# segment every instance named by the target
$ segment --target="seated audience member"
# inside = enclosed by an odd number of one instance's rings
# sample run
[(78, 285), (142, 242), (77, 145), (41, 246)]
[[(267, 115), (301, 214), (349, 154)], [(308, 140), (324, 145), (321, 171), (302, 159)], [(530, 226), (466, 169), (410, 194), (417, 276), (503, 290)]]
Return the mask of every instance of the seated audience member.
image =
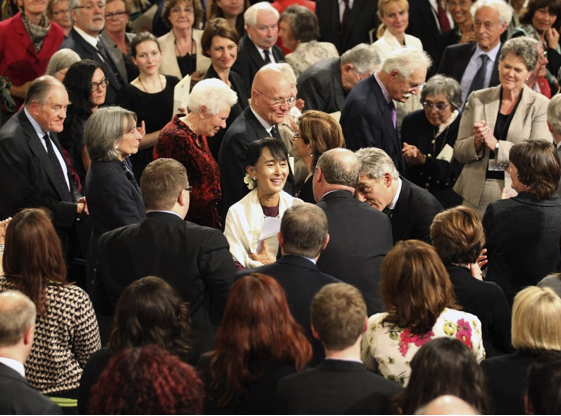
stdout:
[(547, 65), (549, 61), (547, 52), (545, 52), (541, 43), (534, 40), (532, 43), (536, 46), (538, 54), (538, 60), (535, 67), (525, 82), (527, 86), (536, 92), (540, 93), (549, 99), (554, 95), (555, 95), (559, 88), (554, 79), (550, 85), (550, 78), (547, 77), (548, 74)]
[(397, 413), (405, 415), (414, 414), (417, 409), (442, 395), (452, 395), (462, 399), (481, 414), (488, 414), (488, 398), (484, 388), (484, 374), (469, 348), (459, 339), (445, 337), (431, 340), (426, 343), (420, 348), (411, 361), (411, 375), (407, 387), (396, 397), (394, 402)]
[(445, 268), (433, 247), (419, 240), (399, 241), (383, 261), (381, 270), (382, 274), (380, 289), (386, 312), (373, 315), (368, 319), (368, 328), (362, 343), (362, 359), (367, 367), (404, 386), (409, 383), (411, 370), (410, 364), (421, 346), (432, 339), (441, 337), (456, 338), (466, 344), (479, 362), (485, 358), (485, 351), (483, 346), (480, 320), (475, 315), (457, 310), (453, 289)]
[[(552, 98), (548, 104), (547, 111), (547, 125), (550, 132), (553, 138), (553, 142), (557, 150), (559, 156), (561, 159), (561, 93)], [(558, 185), (556, 192), (557, 195), (561, 197), (561, 187)], [(559, 184), (561, 186), (561, 178)]]
[(297, 192), (296, 196), (306, 202), (312, 203), (316, 203), (313, 193), (313, 177), (319, 157), (325, 152), (331, 149), (345, 147), (345, 142), (341, 128), (338, 122), (332, 117), (324, 112), (312, 110), (308, 110), (298, 119), (297, 133), (294, 134), (294, 154), (304, 162), (308, 171), (308, 175), (303, 185)]
[(11, 290), (20, 290), (32, 300), (37, 310), (33, 347), (25, 363), (25, 372), (28, 383), (42, 393), (49, 396), (56, 403), (64, 404), (65, 408), (76, 408), (76, 401), (83, 368), (91, 355), (101, 347), (97, 322), (90, 299), (82, 289), (67, 282), (66, 267), (62, 253), (62, 248), (55, 230), (46, 212), (41, 209), (24, 209), (15, 215), (6, 230), (5, 247), (3, 259), (4, 275), (0, 277), (0, 292)]
[(385, 151), (393, 161), (396, 167), (403, 175), (407, 171), (402, 153), (402, 146), (398, 137), (396, 108), (393, 101), (405, 104), (410, 96), (419, 94), (422, 84), (424, 84), (428, 68), (431, 66), (431, 60), (426, 53), (413, 47), (407, 47), (391, 52), (383, 62), (381, 69), (351, 91), (345, 103), (345, 107), (341, 115), (341, 124), (348, 148), (354, 151), (364, 148), (371, 147), (379, 148)]
[(478, 263), (479, 256), (485, 245), (485, 235), (482, 223), (474, 211), (467, 207), (459, 206), (437, 214), (434, 219), (430, 229), (432, 244), (439, 255), (446, 268), (453, 286), (457, 302), (463, 310), (477, 316), (481, 320), (483, 343), (487, 357), (489, 357), (512, 352), (511, 343), (511, 316), (510, 307), (502, 290), (496, 283), (483, 281), (482, 273)]
[(465, 401), (453, 395), (444, 395), (432, 400), (425, 406), (423, 406), (416, 410), (415, 415), (480, 415), (479, 411), (475, 409)]
[(285, 61), (291, 65), (297, 78), (306, 69), (311, 65), (319, 61), (330, 58), (338, 58), (339, 54), (336, 48), (332, 43), (326, 42), (316, 42), (319, 35), (319, 25), (316, 14), (308, 8), (298, 4), (293, 4), (285, 9), (282, 13), (279, 20), (279, 37), (282, 41), (284, 48), (291, 52), (285, 56)]
[(52, 21), (58, 24), (63, 30), (64, 36), (67, 36), (72, 28), (73, 24), (70, 15), (69, 0), (49, 0), (46, 12), (46, 16)]
[[(523, 38), (507, 40), (500, 53), (499, 75), (500, 81), (499, 86), (477, 91), (470, 95), (462, 116), (457, 140), (454, 147), (454, 157), (464, 166), (453, 190), (463, 198), (462, 204), (475, 210), (481, 219), (490, 202), (498, 200), (504, 188), (510, 189), (507, 172), (510, 151), (512, 146), (528, 138), (536, 139), (540, 138), (552, 140), (546, 124), (547, 98), (529, 89), (523, 82), (534, 68), (538, 58), (537, 50), (530, 40)], [(517, 76), (513, 78), (513, 68), (517, 68)], [(493, 0), (504, 4), (503, 0)]]
[(360, 360), (360, 348), (362, 336), (366, 329), (366, 305), (363, 297), (355, 287), (342, 283), (334, 283), (323, 287), (314, 297), (310, 309), (310, 315), (314, 336), (321, 341), (325, 349), (326, 359), (316, 368), (286, 377), (279, 382), (277, 393), (280, 414), (344, 414), (357, 402), (373, 394), (376, 398), (375, 403), (371, 403), (371, 414), (387, 414), (389, 407), (389, 397), (403, 390), (398, 385), (376, 374), (370, 373)]
[(485, 373), (486, 385), (486, 390), (491, 400), (493, 414), (525, 414), (524, 396), (527, 371), (531, 364), (543, 353), (549, 351), (561, 351), (561, 322), (558, 318), (561, 313), (561, 300), (550, 288), (528, 287), (517, 294), (514, 301), (512, 315), (512, 345), (517, 351), (513, 354), (493, 357), (483, 361), (481, 366)]
[[(258, 71), (252, 84), (251, 103), (227, 130), (220, 150), (218, 162), (221, 170), (221, 179), (224, 202), (224, 213), (226, 214), (229, 208), (247, 195), (248, 191), (247, 183), (244, 183), (244, 177), (247, 173), (245, 161), (247, 149), (255, 140), (271, 137), (280, 141), (278, 125), (284, 121), (288, 113), (290, 104), (294, 102), (295, 98), (292, 94), (292, 86), (289, 78), (277, 65), (268, 65)], [(294, 195), (294, 179), (292, 173), (290, 173), (284, 190), (290, 195)]]
[(158, 276), (171, 285), (189, 305), (192, 329), (194, 333), (191, 364), (203, 353), (212, 349), (215, 330), (218, 325), (224, 309), (229, 288), (235, 273), (235, 267), (228, 249), (228, 243), (220, 231), (183, 221), (189, 208), (189, 182), (184, 166), (172, 159), (159, 159), (148, 165), (141, 179), (141, 190), (148, 215), (138, 223), (117, 229), (102, 236), (99, 240), (99, 279), (113, 307), (127, 286), (145, 276)]
[(339, 282), (339, 280), (321, 271), (316, 265), (318, 259), (329, 242), (328, 225), (327, 218), (323, 210), (314, 205), (308, 204), (297, 205), (287, 209), (282, 218), (278, 239), (282, 257), (274, 263), (249, 270), (238, 271), (237, 278), (254, 273), (261, 273), (275, 278), (284, 289), (291, 312), (294, 318), (302, 327), (312, 345), (313, 353), (313, 360), (310, 365), (316, 366), (324, 357), (324, 352), (321, 343), (314, 338), (310, 326), (310, 316), (309, 312), (313, 297), (322, 287), (328, 284)]
[(103, 348), (93, 354), (84, 369), (80, 383), (78, 402), (78, 409), (81, 414), (87, 414), (91, 386), (96, 384), (102, 371), (106, 368), (110, 359), (125, 349), (155, 345), (168, 351), (184, 362), (189, 362), (190, 344), (189, 312), (187, 306), (175, 289), (163, 280), (149, 275), (132, 283), (124, 290), (117, 304), (108, 348)]
[(528, 379), (525, 400), (525, 406), (526, 414), (545, 415), (556, 415), (561, 414), (561, 398), (559, 386), (561, 385), (561, 352), (550, 352), (542, 355), (535, 360), (528, 369), (527, 378)]
[[(70, 49), (60, 49), (52, 55), (51, 59), (50, 59), (46, 70), (46, 74), (54, 77), (61, 82), (63, 82), (67, 72), (72, 65), (77, 62), (81, 60), (78, 54), (74, 51)], [(70, 1), (68, 0), (57, 0), (61, 3)]]
[(299, 91), (298, 98), (304, 100), (306, 110), (316, 110), (331, 113), (342, 111), (344, 107), (346, 97), (358, 82), (366, 78), (376, 71), (380, 65), (381, 61), (376, 51), (366, 44), (360, 44), (338, 57), (325, 59), (312, 64), (299, 75), (298, 80)]
[(558, 270), (561, 259), (559, 244), (561, 240), (561, 200), (555, 193), (561, 177), (561, 168), (557, 150), (550, 142), (540, 139), (523, 141), (513, 146), (509, 154), (510, 164), (508, 169), (512, 183), (512, 187), (518, 194), (517, 196), (493, 202), (489, 205), (483, 218), (483, 224), (487, 241), (486, 245), (489, 262), (486, 279), (497, 283), (503, 290), (510, 304), (518, 291), (527, 286), (537, 284), (544, 276)]
[(440, 38), (440, 44), (437, 51), (437, 57), (435, 60), (435, 65), (439, 65), (441, 58), (446, 47), (459, 44), (472, 44), (476, 42), (476, 37), (474, 29), (473, 17), (471, 13), (471, 9), (476, 0), (446, 0), (443, 2), (454, 21), (454, 27), (447, 31), (442, 31)]
[(190, 414), (194, 415), (203, 414), (204, 386), (192, 367), (182, 361), (170, 352), (158, 346), (151, 345), (141, 347), (131, 348), (121, 351), (111, 359), (100, 376), (99, 381), (92, 387), (91, 401), (88, 414), (119, 415), (164, 414)]
[[(248, 146), (246, 157), (246, 176), (244, 180), (251, 192), (237, 203), (230, 207), (226, 219), (224, 235), (228, 241), (233, 259), (243, 268), (252, 268), (275, 262), (278, 251), (278, 242), (276, 237), (280, 224), (273, 220), (281, 218), (286, 210), (292, 206), (303, 203), (298, 198), (294, 198), (283, 190), (289, 175), (288, 153), (283, 143), (279, 140), (272, 138), (266, 138), (255, 141)], [(273, 227), (265, 236), (263, 232), (266, 223)]]
[(223, 222), (218, 210), (218, 204), (221, 200), (222, 194), (220, 184), (220, 170), (210, 151), (207, 139), (211, 139), (219, 130), (225, 128), (227, 119), (232, 105), (236, 103), (237, 99), (236, 95), (227, 84), (218, 79), (206, 79), (197, 83), (190, 92), (187, 105), (190, 111), (187, 115), (176, 115), (161, 131), (154, 149), (155, 156), (174, 159), (182, 163), (186, 169), (190, 182), (192, 196), (188, 213), (186, 219), (198, 225), (222, 229)]
[(407, 168), (406, 177), (417, 186), (427, 189), (446, 208), (458, 205), (462, 200), (452, 189), (462, 169), (462, 164), (453, 158), (452, 151), (457, 138), (461, 115), (458, 110), (461, 106), (461, 92), (458, 82), (453, 79), (438, 75), (434, 75), (423, 87), (420, 100), (424, 108), (407, 115), (403, 120), (401, 131), (401, 139), (403, 143), (403, 155)]
[(318, 160), (313, 179), (313, 192), (318, 205), (326, 214), (329, 226), (330, 242), (318, 262), (319, 269), (362, 291), (369, 315), (383, 310), (378, 290), (380, 278), (380, 266), (385, 255), (392, 248), (391, 225), (387, 216), (352, 197), (358, 181), (360, 164), (353, 152), (345, 149), (331, 149), (324, 153)]
[(209, 27), (211, 21), (218, 18), (223, 18), (224, 20), (228, 20), (237, 32), (238, 38), (243, 36), (245, 33), (245, 28), (244, 13), (250, 6), (249, 0), (228, 1), (218, 0), (207, 0), (206, 10), (207, 22)]
[(12, 414), (62, 414), (61, 410), (53, 401), (39, 393), (27, 383), (25, 376), (24, 365), (32, 347), (36, 320), (36, 306), (28, 297), (17, 291), (10, 291), (0, 292), (0, 413), (5, 415)]
[(442, 210), (442, 206), (435, 197), (426, 190), (421, 188), (400, 176), (392, 160), (383, 150), (375, 148), (365, 148), (355, 152), (360, 164), (360, 175), (355, 197), (389, 216), (392, 228), (393, 243), (403, 240), (416, 239), (430, 243), (430, 227), (436, 214)]
[(202, 356), (197, 365), (198, 372), (205, 385), (206, 392), (204, 414), (273, 414), (277, 406), (276, 394), (278, 381), (285, 376), (301, 371), (312, 356), (311, 347), (300, 327), (291, 315), (282, 286), (272, 277), (257, 273), (245, 276), (235, 282), (228, 297), (227, 303), (223, 318), (216, 334), (214, 350)]

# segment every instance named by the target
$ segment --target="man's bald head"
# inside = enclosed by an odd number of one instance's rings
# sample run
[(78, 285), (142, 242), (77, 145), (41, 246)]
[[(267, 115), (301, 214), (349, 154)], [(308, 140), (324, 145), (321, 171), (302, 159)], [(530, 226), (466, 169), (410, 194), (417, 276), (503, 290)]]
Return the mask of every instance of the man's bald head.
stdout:
[(415, 414), (426, 415), (478, 415), (479, 413), (471, 406), (463, 400), (453, 395), (445, 395), (437, 398), (428, 403), (427, 405), (419, 409)]
[(23, 337), (26, 331), (31, 327), (35, 325), (36, 315), (36, 309), (35, 305), (29, 298), (19, 291), (7, 291), (0, 293), (0, 348), (12, 346), (18, 343)]
[(283, 122), (289, 108), (287, 101), (291, 96), (291, 85), (290, 78), (275, 64), (271, 64), (263, 67), (257, 72), (252, 83), (251, 106), (257, 114), (270, 124), (277, 124)]

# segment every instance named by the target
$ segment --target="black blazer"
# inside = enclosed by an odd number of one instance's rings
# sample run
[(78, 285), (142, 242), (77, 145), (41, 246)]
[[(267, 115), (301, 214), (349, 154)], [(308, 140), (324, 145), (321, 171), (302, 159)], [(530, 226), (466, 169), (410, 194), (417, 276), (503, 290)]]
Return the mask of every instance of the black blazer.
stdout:
[(331, 283), (340, 283), (341, 281), (329, 275), (322, 272), (314, 263), (300, 256), (285, 255), (275, 263), (248, 270), (242, 270), (236, 275), (236, 279), (240, 278), (251, 273), (262, 273), (270, 276), (276, 279), (281, 285), (285, 291), (290, 310), (296, 321), (302, 326), (309, 340), (312, 344), (314, 356), (310, 365), (315, 366), (325, 357), (324, 349), (322, 343), (313, 337), (311, 330), (310, 313), (310, 308), (313, 298), (318, 291), (324, 286)]
[(378, 292), (378, 288), (380, 280), (380, 266), (386, 254), (392, 247), (392, 233), (389, 218), (384, 214), (362, 202), (356, 200), (349, 191), (341, 190), (326, 194), (317, 205), (325, 211), (328, 220), (330, 240), (318, 261), (318, 267), (323, 271), (359, 289), (365, 298), (369, 316), (378, 312), (383, 312), (383, 307)]
[(402, 188), (394, 209), (390, 215), (393, 235), (393, 240), (394, 244), (402, 240), (416, 239), (424, 241), (431, 245), (430, 234), (430, 227), (435, 216), (444, 209), (435, 197), (427, 191), (410, 182), (406, 178), (401, 178), (402, 182)]
[[(249, 191), (244, 181), (244, 177), (246, 173), (245, 166), (246, 151), (250, 144), (259, 139), (271, 137), (253, 113), (249, 105), (229, 128), (225, 136), (219, 154), (218, 162), (221, 173), (221, 180), (224, 203), (224, 213), (223, 218), (225, 218), (229, 207), (233, 205), (243, 198)], [(284, 189), (289, 195), (294, 195), (294, 178), (291, 170)]]
[(136, 224), (123, 227), (102, 235), (98, 241), (99, 261), (99, 276), (113, 306), (115, 305), (124, 289), (131, 283), (143, 277), (151, 275), (161, 277), (177, 290), (184, 300), (189, 302), (192, 324), (193, 338), (193, 360), (189, 361), (194, 363), (200, 354), (212, 349), (214, 334), (222, 315), (231, 283), (236, 270), (225, 238), (220, 231), (188, 222), (173, 214), (160, 212), (149, 212), (143, 220)]
[(40, 393), (28, 384), (26, 380), (17, 372), (4, 364), (0, 363), (0, 414), (7, 415), (24, 415), (28, 414), (57, 415), (62, 414), (61, 408), (45, 396)]
[(373, 75), (354, 86), (347, 98), (341, 117), (340, 123), (343, 130), (347, 148), (354, 151), (367, 147), (376, 147), (385, 151), (393, 161), (395, 166), (401, 174), (405, 174), (406, 168), (402, 153), (402, 144), (398, 137), (396, 129), (393, 124), (391, 113), (381, 88)]
[[(243, 84), (242, 86), (246, 89), (244, 93), (246, 97), (251, 97), (251, 87), (256, 73), (266, 64), (262, 56), (256, 46), (246, 33), (240, 40), (237, 59), (231, 70), (239, 75)], [(284, 62), (285, 58), (284, 54), (280, 48), (275, 44), (271, 49), (274, 59), (277, 63)]]
[(339, 36), (340, 22), (339, 2), (336, 0), (316, 0), (316, 13), (318, 20), (320, 31), (320, 41), (333, 43), (337, 48), (340, 55), (357, 45), (361, 43), (371, 44), (369, 35), (369, 31), (373, 29), (375, 31), (378, 25), (377, 20), (377, 2), (366, 0), (355, 0), (352, 7), (349, 24), (342, 37)]
[(279, 414), (345, 414), (353, 405), (375, 393), (379, 412), (369, 414), (389, 414), (389, 398), (402, 390), (399, 384), (388, 380), (379, 375), (368, 371), (364, 364), (357, 362), (332, 359), (322, 361), (318, 367), (283, 378), (279, 383), (277, 392), (279, 408)]
[[(95, 48), (90, 44), (73, 28), (63, 42), (59, 49), (69, 48), (75, 51), (79, 55), (81, 59), (90, 59), (100, 64), (109, 82), (106, 95), (105, 105), (114, 105), (116, 101), (116, 96), (118, 91), (126, 82), (117, 71), (113, 71), (109, 63), (104, 61), (99, 55), (96, 48)], [(104, 44), (106, 47), (108, 58), (112, 62), (113, 68), (117, 69), (117, 64), (113, 59), (106, 45)], [(98, 39), (103, 43), (101, 37)]]
[(501, 288), (496, 284), (492, 282), (481, 281), (472, 277), (468, 269), (458, 266), (448, 265), (447, 269), (452, 283), (458, 304), (462, 306), (464, 311), (475, 315), (480, 319), (482, 326), (482, 336), (487, 358), (512, 352), (511, 339), (511, 313), (509, 305)]
[(316, 110), (331, 113), (343, 110), (345, 103), (346, 95), (343, 89), (341, 77), (340, 58), (328, 58), (313, 64), (303, 71), (298, 79), (298, 97), (305, 101), (305, 110)]

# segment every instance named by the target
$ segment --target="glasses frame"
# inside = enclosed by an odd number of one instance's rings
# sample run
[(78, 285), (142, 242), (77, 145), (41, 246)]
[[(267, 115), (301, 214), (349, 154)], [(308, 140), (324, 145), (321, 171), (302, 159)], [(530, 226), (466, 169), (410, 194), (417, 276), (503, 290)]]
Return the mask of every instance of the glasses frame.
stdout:
[(105, 78), (98, 82), (91, 82), (91, 90), (92, 92), (97, 90), (100, 87), (107, 88), (109, 84), (109, 79)]
[(105, 19), (107, 20), (115, 18), (119, 19), (128, 14), (127, 13), (126, 11), (120, 11), (118, 12), (105, 14)]
[(438, 103), (434, 104), (426, 101), (421, 103), (424, 109), (427, 110), (432, 111), (434, 108), (437, 112), (441, 112), (443, 111), (450, 106), (449, 102), (448, 104)]
[(281, 97), (276, 97), (278, 98), (271, 97), (258, 90), (255, 90), (255, 91), (269, 99), (273, 101), (273, 106), (278, 107), (284, 104), (288, 106), (292, 104), (296, 101), (296, 97), (292, 96), (291, 96), (287, 98)]

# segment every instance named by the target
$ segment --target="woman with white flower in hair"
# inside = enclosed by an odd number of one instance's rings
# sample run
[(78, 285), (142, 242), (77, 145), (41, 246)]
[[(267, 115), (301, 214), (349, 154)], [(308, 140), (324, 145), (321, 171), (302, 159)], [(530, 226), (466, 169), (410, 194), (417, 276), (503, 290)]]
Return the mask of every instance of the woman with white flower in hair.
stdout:
[(229, 209), (226, 219), (225, 232), (233, 258), (239, 268), (252, 268), (275, 262), (278, 251), (278, 245), (277, 234), (280, 229), (280, 222), (283, 214), (289, 207), (303, 203), (300, 199), (294, 198), (282, 190), (289, 175), (288, 152), (285, 146), (279, 139), (265, 138), (253, 142), (248, 148), (246, 154), (246, 175), (244, 180), (251, 192)]

